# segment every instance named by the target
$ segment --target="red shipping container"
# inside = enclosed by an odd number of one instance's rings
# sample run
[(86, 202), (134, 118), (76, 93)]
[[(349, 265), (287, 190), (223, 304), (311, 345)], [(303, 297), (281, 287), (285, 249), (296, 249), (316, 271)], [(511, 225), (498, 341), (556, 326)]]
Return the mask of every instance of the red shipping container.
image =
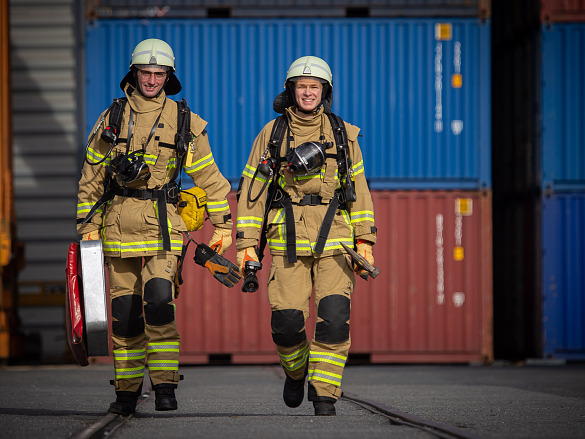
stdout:
[[(358, 278), (352, 302), (351, 326), (352, 346), (349, 354), (367, 354), (372, 362), (401, 362), (424, 363), (459, 362), (491, 362), (493, 358), (492, 323), (492, 264), (491, 191), (377, 191), (373, 193), (379, 241), (373, 250), (381, 274), (374, 280), (365, 281)], [(234, 363), (255, 363), (278, 362), (270, 332), (270, 313), (266, 285), (270, 262), (269, 254), (264, 260), (264, 268), (259, 272), (260, 290), (253, 294), (241, 292), (241, 283), (231, 289), (224, 287), (203, 268), (193, 262), (193, 248), (189, 248), (183, 273), (184, 282), (177, 303), (177, 318), (182, 339), (181, 348), (181, 363), (208, 363), (211, 355), (226, 355)], [(214, 228), (207, 223), (201, 231), (193, 234), (195, 240), (207, 243)], [(233, 245), (224, 256), (235, 262), (235, 249)], [(307, 323), (307, 332), (311, 333), (314, 326), (314, 316)], [(228, 198), (235, 215), (235, 193)]]
[(540, 3), (541, 6), (540, 17), (542, 23), (576, 22), (585, 22), (585, 0), (541, 0)]

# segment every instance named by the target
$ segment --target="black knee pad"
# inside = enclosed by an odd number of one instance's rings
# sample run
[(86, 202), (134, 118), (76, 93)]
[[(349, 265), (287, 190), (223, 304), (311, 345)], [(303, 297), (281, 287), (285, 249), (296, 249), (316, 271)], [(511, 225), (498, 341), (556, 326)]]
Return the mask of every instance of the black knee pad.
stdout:
[(160, 326), (168, 324), (175, 320), (175, 310), (172, 301), (172, 284), (169, 280), (161, 278), (153, 278), (146, 283), (144, 289), (144, 302), (145, 300), (144, 313), (146, 323), (153, 326)]
[(347, 322), (350, 317), (350, 299), (342, 295), (337, 294), (326, 297), (320, 300), (318, 308), (318, 317), (324, 320), (316, 323), (315, 338), (316, 341), (326, 343), (343, 343), (349, 339), (349, 325)]
[(297, 345), (303, 342), (306, 338), (304, 327), (304, 316), (302, 310), (292, 309), (286, 309), (284, 310), (280, 310), (272, 311), (271, 321), (272, 337), (275, 344), (285, 347), (289, 347)]
[(115, 335), (129, 338), (137, 336), (144, 332), (144, 319), (142, 315), (142, 298), (136, 294), (131, 294), (114, 298), (111, 303), (112, 317), (112, 331)]

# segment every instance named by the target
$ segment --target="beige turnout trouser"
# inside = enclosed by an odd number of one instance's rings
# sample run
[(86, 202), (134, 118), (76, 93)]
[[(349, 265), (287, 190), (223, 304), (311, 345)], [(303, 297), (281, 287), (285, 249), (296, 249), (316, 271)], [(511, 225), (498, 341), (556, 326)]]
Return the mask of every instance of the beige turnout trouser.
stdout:
[(137, 391), (142, 383), (146, 362), (148, 365), (149, 375), (153, 385), (164, 383), (179, 383), (179, 349), (180, 339), (175, 318), (174, 285), (178, 256), (166, 254), (148, 257), (124, 258), (107, 258), (110, 288), (110, 297), (112, 313), (112, 334), (115, 376), (115, 387), (117, 391)]
[[(354, 273), (345, 255), (338, 255), (316, 258), (309, 256), (299, 257), (296, 263), (288, 263), (286, 256), (273, 255), (268, 287), (269, 300), (271, 305), (273, 338), (276, 344), (282, 367), (287, 375), (296, 380), (301, 380), (308, 372), (309, 390), (309, 399), (318, 400), (322, 397), (336, 399), (341, 396), (341, 381), (351, 342), (349, 331), (349, 318), (351, 298), (355, 282)], [(315, 294), (316, 325), (310, 345), (305, 333), (305, 323), (309, 315), (309, 301), (314, 288)]]

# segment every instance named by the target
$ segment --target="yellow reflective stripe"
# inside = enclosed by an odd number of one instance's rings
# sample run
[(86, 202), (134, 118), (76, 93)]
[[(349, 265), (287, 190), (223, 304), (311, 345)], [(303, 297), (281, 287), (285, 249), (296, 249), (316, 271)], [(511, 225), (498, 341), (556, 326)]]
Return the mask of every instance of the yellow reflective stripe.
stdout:
[(77, 212), (78, 214), (83, 213), (88, 213), (92, 208), (95, 204), (96, 203), (78, 203), (77, 206)]
[(369, 210), (363, 210), (365, 211), (361, 211), (351, 212), (350, 217), (351, 215), (351, 224), (364, 221), (374, 221), (374, 212)]
[(115, 369), (115, 373), (116, 379), (120, 379), (142, 377), (144, 376), (144, 366), (139, 366), (141, 367)]
[(341, 385), (342, 375), (316, 369), (309, 372), (308, 380), (313, 380), (320, 381), (328, 383), (339, 386)]
[[(162, 240), (158, 240), (154, 241), (132, 242), (126, 243), (122, 243), (118, 241), (107, 241), (103, 242), (103, 247), (104, 251), (119, 251), (123, 253), (141, 252), (146, 251), (159, 250), (163, 250)], [(177, 240), (171, 240), (171, 250), (182, 250), (183, 241)]]
[(261, 228), (262, 224), (263, 218), (259, 217), (248, 216), (246, 217), (237, 217), (236, 223), (236, 227), (248, 227)]
[(179, 342), (156, 342), (152, 343), (148, 343), (148, 351), (149, 353), (154, 352), (179, 352)]
[[(91, 147), (89, 147), (86, 155), (89, 161), (93, 163), (97, 162), (103, 159), (104, 159), (105, 156), (96, 150)], [(105, 160), (100, 164), (105, 165), (109, 164), (111, 160), (111, 156)]]
[(212, 153), (211, 153), (206, 156), (200, 159), (194, 163), (190, 166), (185, 168), (186, 173), (189, 174), (200, 170), (214, 163), (214, 159), (213, 158)]
[(229, 206), (228, 202), (226, 199), (219, 201), (207, 201), (207, 211), (210, 212), (216, 212), (225, 210), (229, 210)]
[(359, 162), (352, 166), (352, 171), (354, 176), (364, 172), (364, 165), (363, 160)]
[(114, 350), (113, 353), (115, 361), (123, 361), (139, 359), (144, 359), (146, 355), (146, 349), (130, 350), (126, 350), (120, 349), (122, 350)]
[(178, 370), (179, 366), (179, 361), (177, 360), (149, 360), (148, 362), (148, 366), (149, 370)]
[(265, 183), (267, 179), (262, 176), (264, 174), (260, 174), (256, 173), (257, 168), (251, 166), (247, 164), (245, 167), (244, 172), (243, 170), (242, 175), (254, 180), (259, 183)]
[(292, 353), (293, 354), (285, 355), (279, 354), (281, 361), (281, 365), (288, 370), (297, 370), (304, 366), (306, 362), (308, 354), (309, 345), (305, 345), (302, 349)]
[(311, 351), (310, 353), (309, 360), (311, 362), (324, 362), (332, 364), (343, 368), (347, 360), (347, 357), (335, 354)]

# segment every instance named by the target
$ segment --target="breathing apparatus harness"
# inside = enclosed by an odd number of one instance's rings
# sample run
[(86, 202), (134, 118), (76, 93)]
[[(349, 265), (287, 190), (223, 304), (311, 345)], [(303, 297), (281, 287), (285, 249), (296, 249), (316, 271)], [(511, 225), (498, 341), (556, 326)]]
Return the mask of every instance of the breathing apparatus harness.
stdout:
[[(357, 201), (351, 168), (351, 160), (349, 156), (347, 133), (342, 119), (333, 113), (329, 113), (328, 117), (332, 127), (337, 150), (335, 154), (327, 154), (326, 150), (333, 146), (331, 143), (307, 142), (294, 149), (290, 149), (290, 143), (287, 148), (287, 155), (284, 159), (280, 157), (280, 150), (286, 132), (289, 132), (287, 115), (277, 117), (273, 126), (267, 148), (262, 155), (258, 166), (252, 178), (247, 195), (249, 202), (255, 202), (268, 186), (267, 200), (260, 241), (257, 253), (261, 262), (267, 242), (266, 234), (267, 230), (267, 218), (271, 208), (284, 208), (285, 212), (286, 236), (286, 253), (288, 262), (293, 263), (297, 261), (295, 224), (291, 197), (278, 184), (279, 169), (282, 162), (288, 161), (287, 171), (292, 174), (300, 173), (307, 174), (313, 174), (320, 171), (327, 158), (335, 158), (338, 166), (338, 174), (342, 187), (336, 190), (330, 201), (324, 218), (320, 228), (314, 251), (319, 254), (323, 252), (337, 208), (347, 209), (347, 203)], [(300, 201), (293, 204), (314, 206), (322, 204), (322, 197), (316, 194), (306, 194)], [(252, 197), (252, 188), (259, 173), (265, 181), (256, 197)], [(290, 135), (286, 138), (290, 142)]]
[[(180, 172), (182, 160), (188, 149), (192, 136), (190, 132), (190, 111), (185, 100), (176, 101), (178, 110), (177, 131), (174, 144), (159, 143), (159, 146), (176, 150), (178, 161), (174, 176), (160, 189), (144, 189), (128, 188), (126, 184), (138, 180), (148, 180), (150, 176), (150, 171), (144, 159), (145, 149), (129, 152), (130, 144), (134, 122), (134, 112), (131, 107), (127, 139), (120, 139), (119, 135), (122, 118), (127, 98), (114, 99), (114, 101), (102, 117), (88, 141), (86, 147), (85, 161), (92, 166), (100, 164), (109, 157), (118, 141), (126, 141), (126, 152), (112, 159), (110, 163), (106, 168), (106, 176), (104, 180), (104, 192), (84, 219), (78, 219), (78, 223), (84, 224), (88, 222), (102, 205), (113, 199), (116, 195), (146, 200), (156, 200), (158, 222), (162, 237), (164, 251), (171, 251), (170, 237), (167, 225), (167, 203), (175, 204), (179, 202), (180, 186), (175, 181)], [(102, 140), (112, 144), (108, 152), (100, 161), (90, 162), (87, 157), (87, 150), (99, 127), (110, 112), (109, 124), (104, 130), (101, 135)], [(144, 145), (148, 144), (154, 135), (164, 108), (164, 104), (150, 132), (148, 139)]]

